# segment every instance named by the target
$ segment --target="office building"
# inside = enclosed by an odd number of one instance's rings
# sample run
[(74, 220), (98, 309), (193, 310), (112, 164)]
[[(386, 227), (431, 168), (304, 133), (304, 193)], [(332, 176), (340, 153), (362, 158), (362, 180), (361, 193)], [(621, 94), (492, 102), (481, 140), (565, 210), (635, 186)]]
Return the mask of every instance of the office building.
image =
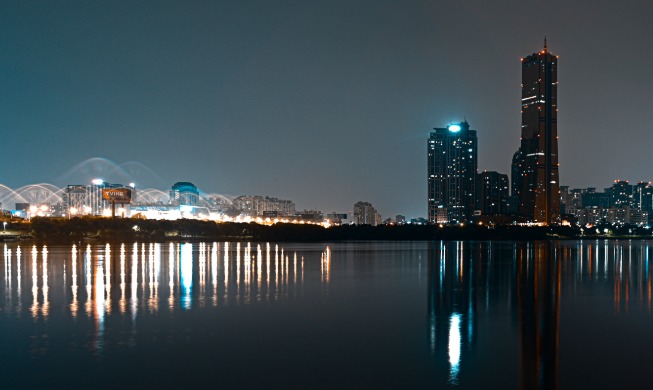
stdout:
[(428, 222), (433, 223), (456, 223), (465, 221), (471, 217), (475, 206), (477, 163), (477, 139), (476, 130), (471, 130), (468, 121), (452, 124), (444, 128), (434, 128), (429, 137), (427, 147), (428, 199)]
[(557, 57), (548, 52), (546, 40), (542, 51), (532, 54), (522, 59), (522, 95), (521, 108), (522, 118), (520, 154), (518, 164), (513, 160), (513, 167), (518, 166), (519, 171), (517, 179), (520, 214), (533, 222), (544, 224), (558, 223), (560, 218), (560, 205), (557, 126)]

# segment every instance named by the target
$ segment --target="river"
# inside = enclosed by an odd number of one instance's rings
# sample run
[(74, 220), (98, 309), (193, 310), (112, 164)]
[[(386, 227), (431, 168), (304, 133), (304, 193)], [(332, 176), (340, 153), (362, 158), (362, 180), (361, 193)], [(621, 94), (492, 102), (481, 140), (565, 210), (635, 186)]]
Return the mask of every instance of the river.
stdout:
[(653, 357), (652, 267), (653, 241), (642, 240), (541, 241), (541, 242), (480, 241), (305, 243), (208, 242), (204, 243), (135, 243), (47, 245), (22, 242), (4, 244), (0, 285), (0, 359), (3, 388), (164, 388), (190, 386), (230, 388), (421, 388), (508, 389), (648, 388), (650, 362)]

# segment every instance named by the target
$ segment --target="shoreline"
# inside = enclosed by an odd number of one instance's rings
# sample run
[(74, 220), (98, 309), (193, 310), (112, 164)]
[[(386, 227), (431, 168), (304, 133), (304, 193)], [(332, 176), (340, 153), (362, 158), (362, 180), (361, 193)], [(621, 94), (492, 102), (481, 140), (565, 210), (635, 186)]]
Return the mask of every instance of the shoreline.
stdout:
[(462, 226), (416, 225), (343, 225), (326, 228), (316, 225), (280, 223), (270, 226), (253, 223), (218, 223), (211, 221), (189, 220), (147, 220), (127, 218), (111, 218), (85, 217), (81, 218), (34, 218), (30, 221), (11, 222), (8, 230), (3, 231), (0, 237), (1, 242), (24, 241), (51, 242), (93, 242), (97, 241), (150, 242), (250, 241), (269, 242), (330, 242), (363, 241), (502, 241), (613, 239), (653, 239), (650, 229), (633, 226), (609, 227), (587, 230), (570, 226), (529, 227), (509, 225), (489, 226), (470, 225)]

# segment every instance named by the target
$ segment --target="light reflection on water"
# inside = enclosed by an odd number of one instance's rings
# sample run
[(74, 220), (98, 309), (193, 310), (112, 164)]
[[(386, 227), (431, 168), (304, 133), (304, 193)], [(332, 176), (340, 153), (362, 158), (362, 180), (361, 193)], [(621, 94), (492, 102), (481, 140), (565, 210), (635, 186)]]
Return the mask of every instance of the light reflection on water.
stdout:
[[(46, 245), (32, 245), (26, 257), (21, 245), (11, 248), (4, 244), (4, 301), (1, 312), (22, 317), (23, 296), (21, 283), (24, 277), (31, 281), (31, 304), (28, 311), (33, 320), (47, 322), (51, 309), (50, 293), (52, 281), (57, 280), (53, 287), (62, 289), (55, 293), (58, 305), (65, 308), (74, 320), (84, 316), (94, 321), (95, 330), (89, 345), (90, 350), (101, 353), (104, 345), (105, 320), (115, 310), (121, 315), (129, 315), (132, 321), (136, 322), (140, 312), (155, 313), (164, 308), (171, 312), (190, 310), (196, 305), (203, 307), (210, 305), (214, 307), (276, 301), (295, 293), (303, 285), (304, 262), (299, 260), (296, 252), (289, 256), (280, 245), (256, 244), (254, 253), (251, 243), (243, 244), (216, 243), (188, 243), (176, 244), (142, 243), (111, 245), (72, 245), (68, 253), (62, 251), (52, 258)], [(327, 246), (321, 261), (321, 278), (323, 286), (329, 283), (330, 252)], [(275, 258), (271, 264), (272, 251)]]
[[(561, 297), (567, 296), (567, 305), (573, 308), (566, 318), (568, 323), (585, 319), (574, 311), (588, 306), (576, 306), (576, 300), (582, 300), (589, 296), (595, 301), (589, 307), (596, 310), (606, 304), (604, 297), (610, 297), (616, 318), (627, 316), (630, 310), (651, 314), (653, 274), (650, 265), (650, 242), (628, 241), (579, 241), (572, 245), (562, 242), (473, 243), (451, 242), (432, 242), (429, 247), (429, 274), (427, 327), (428, 345), (436, 361), (448, 361), (448, 385), (462, 385), (461, 378), (470, 377), (479, 367), (466, 367), (466, 356), (476, 350), (480, 315), (484, 319), (504, 310), (510, 310), (519, 343), (519, 387), (523, 389), (557, 388), (559, 384), (560, 356)], [(512, 246), (509, 256), (508, 245)], [(495, 246), (503, 248), (496, 251)]]
[[(234, 308), (255, 307), (256, 315), (236, 326), (246, 328), (262, 317), (272, 322), (278, 309), (291, 308), (285, 315), (292, 318), (267, 336), (274, 338), (287, 327), (303, 333), (286, 334), (274, 351), (297, 342), (301, 350), (334, 348), (339, 353), (354, 354), (369, 350), (368, 360), (391, 354), (377, 346), (389, 341), (398, 357), (383, 368), (394, 378), (401, 378), (392, 368), (421, 355), (426, 360), (421, 371), (406, 373), (407, 378), (419, 378), (419, 385), (431, 384), (467, 388), (492, 388), (496, 382), (509, 388), (543, 389), (578, 385), (568, 373), (584, 369), (576, 357), (571, 368), (565, 356), (584, 356), (584, 349), (560, 350), (585, 334), (570, 330), (577, 322), (584, 333), (590, 318), (603, 322), (625, 321), (630, 332), (633, 324), (651, 323), (652, 289), (651, 247), (648, 241), (596, 241), (556, 242), (469, 242), (314, 244), (305, 248), (298, 244), (211, 242), (207, 243), (149, 243), (54, 246), (42, 245), (4, 244), (4, 277), (0, 284), (0, 316), (28, 329), (30, 358), (44, 357), (52, 350), (70, 352), (75, 347), (53, 347), (61, 336), (97, 358), (111, 356), (121, 344), (134, 349), (152, 341), (141, 334), (151, 329), (155, 339), (173, 340), (188, 329), (196, 331), (213, 326), (201, 318), (218, 312), (226, 318), (234, 315)], [(237, 335), (221, 336), (221, 349), (231, 336), (236, 339), (232, 354), (258, 335), (249, 333), (239, 339)], [(418, 345), (399, 352), (413, 333), (420, 334)], [(615, 345), (602, 359), (628, 354)], [(280, 364), (305, 364), (299, 354)], [(166, 331), (162, 336), (160, 324), (173, 324)], [(202, 333), (210, 345), (212, 333)], [(343, 356), (330, 356), (331, 365)], [(381, 385), (399, 385), (386, 379)], [(639, 337), (645, 345), (649, 341), (644, 334)], [(310, 324), (299, 331), (295, 324)], [(264, 335), (267, 329), (262, 325), (257, 331)], [(63, 334), (61, 329), (69, 329), (73, 336)], [(478, 364), (495, 364), (492, 370)], [(571, 334), (565, 344), (564, 330)], [(612, 318), (600, 311), (606, 307)], [(478, 379), (492, 377), (495, 382)], [(366, 339), (366, 347), (357, 347)]]
[(460, 314), (455, 313), (451, 315), (450, 323), (449, 338), (448, 348), (449, 352), (450, 373), (449, 384), (458, 384), (457, 378), (459, 369), (461, 348), (460, 319)]

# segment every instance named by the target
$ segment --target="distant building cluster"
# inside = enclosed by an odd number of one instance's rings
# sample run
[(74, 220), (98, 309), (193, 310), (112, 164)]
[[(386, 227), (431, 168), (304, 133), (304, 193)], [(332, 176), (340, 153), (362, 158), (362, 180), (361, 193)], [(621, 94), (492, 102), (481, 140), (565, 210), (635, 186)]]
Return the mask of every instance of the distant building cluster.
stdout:
[(184, 218), (242, 222), (275, 223), (279, 222), (320, 224), (325, 226), (341, 224), (360, 224), (377, 225), (382, 223), (381, 216), (369, 202), (357, 202), (351, 211), (342, 213), (332, 212), (326, 215), (321, 210), (306, 210), (298, 211), (293, 201), (269, 196), (245, 195), (232, 198), (220, 195), (203, 195), (197, 186), (190, 182), (177, 182), (166, 192), (154, 189), (138, 190), (138, 198), (134, 182), (128, 185), (108, 183), (100, 179), (94, 179), (91, 184), (71, 184), (62, 189), (49, 185), (47, 188), (41, 185), (31, 186), (29, 198), (44, 198), (37, 202), (25, 202), (25, 191), (21, 194), (13, 192), (21, 201), (15, 203), (15, 209), (10, 212), (15, 216), (29, 219), (33, 217), (64, 217), (71, 218), (79, 216), (108, 216), (172, 220)]
[(562, 212), (579, 225), (598, 224), (602, 223), (644, 225), (649, 223), (653, 214), (653, 188), (650, 182), (641, 181), (634, 185), (630, 185), (628, 181), (616, 180), (613, 185), (602, 192), (597, 192), (595, 188), (571, 189), (567, 186), (561, 186), (561, 200)]

